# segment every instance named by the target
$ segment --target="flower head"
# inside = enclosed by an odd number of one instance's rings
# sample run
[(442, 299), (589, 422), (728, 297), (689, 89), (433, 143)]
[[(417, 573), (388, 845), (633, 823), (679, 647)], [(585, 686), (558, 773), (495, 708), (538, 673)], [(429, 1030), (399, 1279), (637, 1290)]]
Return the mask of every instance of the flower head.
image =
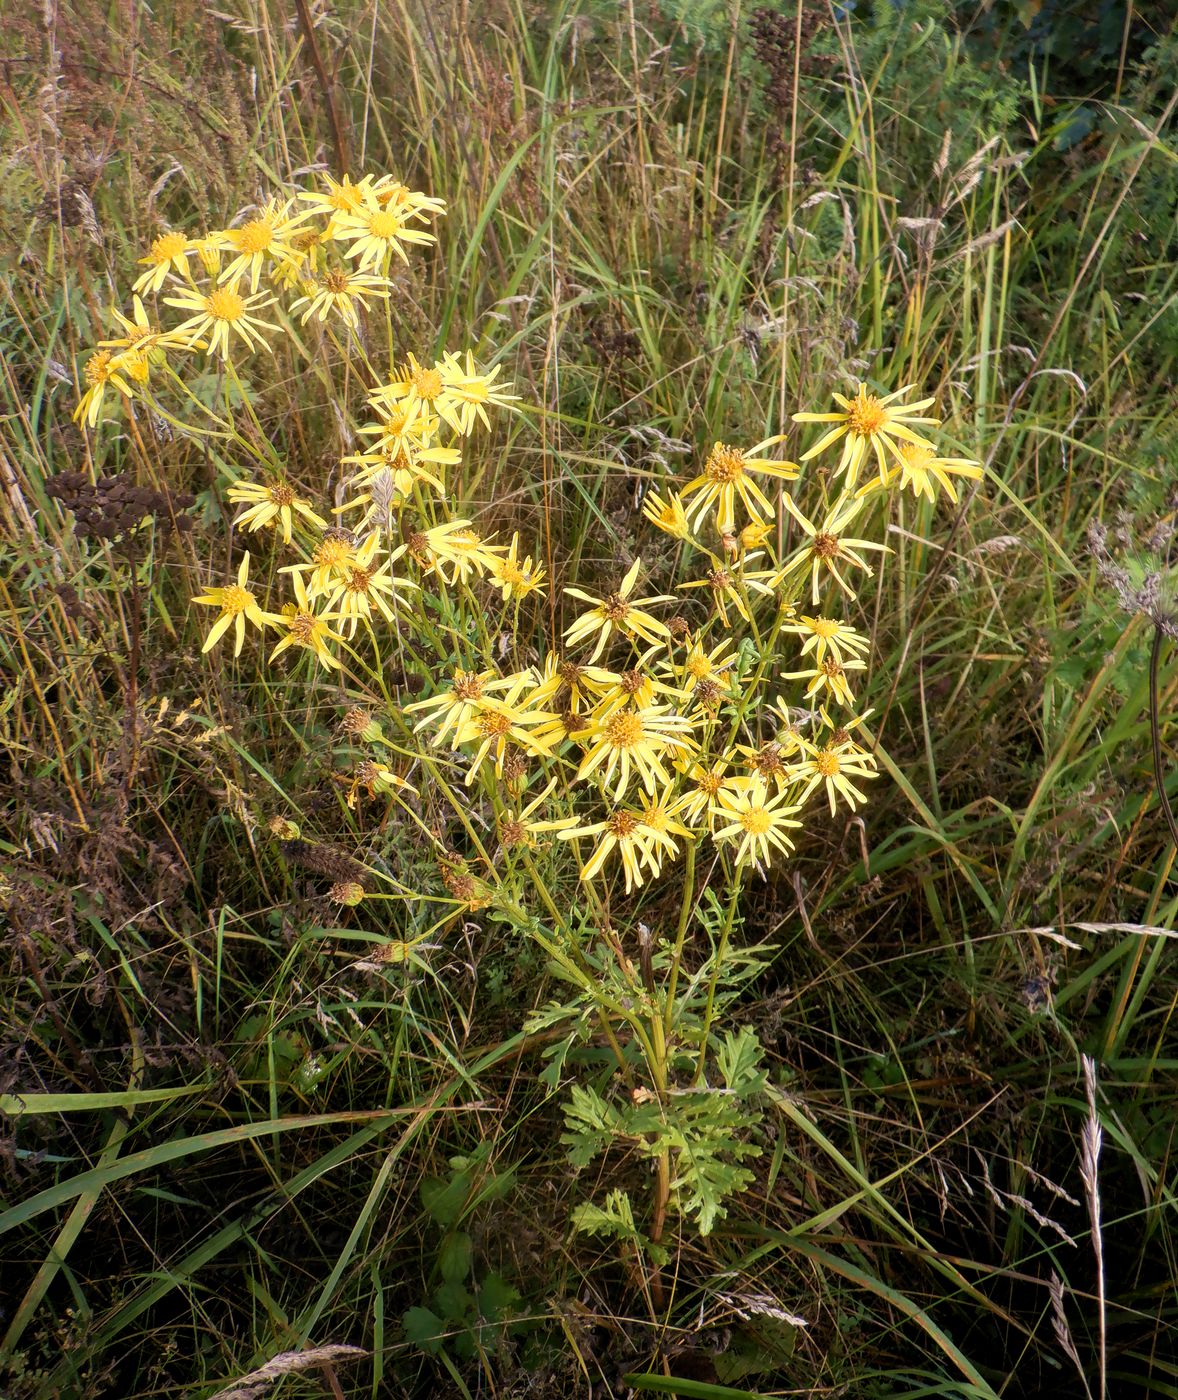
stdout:
[(881, 482), (886, 480), (889, 469), (888, 453), (897, 459), (901, 441), (931, 446), (913, 430), (913, 426), (936, 425), (940, 420), (919, 415), (936, 401), (931, 397), (909, 404), (895, 402), (911, 390), (910, 385), (882, 397), (869, 393), (865, 384), (860, 383), (855, 397), (850, 399), (838, 394), (832, 395), (840, 407), (836, 413), (794, 413), (793, 422), (813, 422), (835, 424), (800, 460), (804, 462), (813, 458), (839, 439), (845, 439), (841, 459), (835, 475), (845, 473), (848, 488), (853, 487), (869, 450), (874, 453)]
[(194, 249), (194, 241), (178, 231), (166, 231), (154, 239), (146, 256), (138, 261), (148, 269), (138, 277), (133, 285), (133, 292), (140, 293), (147, 291), (158, 292), (165, 283), (171, 271), (187, 278), (188, 272), (187, 258)]
[(269, 349), (261, 331), (280, 329), (273, 324), (258, 319), (255, 312), (274, 303), (275, 298), (261, 294), (244, 296), (232, 285), (220, 285), (205, 293), (195, 288), (184, 289), (178, 296), (165, 298), (165, 304), (194, 313), (176, 329), (176, 336), (186, 336), (186, 344), (191, 346), (208, 336), (207, 349), (227, 360), (231, 359), (231, 336), (236, 335), (251, 352), (259, 347)]
[(721, 534), (732, 532), (735, 521), (734, 508), (736, 496), (740, 498), (748, 514), (755, 520), (773, 517), (774, 509), (755, 480), (754, 474), (768, 475), (786, 481), (796, 479), (799, 470), (796, 464), (763, 457), (760, 453), (784, 439), (777, 434), (744, 451), (720, 442), (715, 443), (701, 473), (684, 487), (682, 497), (696, 496), (687, 509), (694, 528), (698, 529), (701, 520), (712, 506), (716, 507), (716, 525)]
[(255, 595), (247, 586), (250, 558), (248, 551), (243, 554), (236, 577), (236, 582), (222, 587), (211, 588), (205, 594), (194, 597), (192, 601), (202, 605), (220, 608), (220, 614), (214, 622), (201, 651), (207, 653), (230, 627), (234, 627), (236, 632), (235, 656), (239, 656), (243, 648), (247, 620), (263, 631), (271, 619), (262, 612)]
[(591, 605), (565, 631), (565, 641), (570, 645), (580, 644), (596, 635), (597, 639), (589, 664), (597, 661), (611, 636), (618, 633), (630, 638), (639, 637), (648, 642), (664, 642), (669, 636), (668, 627), (645, 610), (652, 604), (673, 601), (671, 595), (661, 595), (638, 601), (631, 598), (641, 567), (641, 560), (635, 560), (618, 589), (601, 600), (575, 588), (565, 588), (565, 595)]
[(765, 866), (772, 865), (774, 854), (787, 855), (793, 848), (793, 842), (787, 832), (801, 827), (801, 822), (792, 819), (800, 805), (790, 801), (787, 794), (779, 792), (773, 795), (762, 781), (755, 779), (744, 786), (724, 788), (717, 795), (715, 840), (737, 843), (736, 864), (756, 861)]
[(898, 484), (901, 490), (911, 490), (917, 497), (924, 496), (931, 502), (936, 500), (937, 487), (942, 487), (952, 502), (957, 504), (958, 496), (951, 477), (956, 476), (979, 481), (985, 473), (980, 464), (969, 459), (939, 457), (932, 446), (921, 441), (901, 441), (896, 448), (896, 462), (878, 482), (875, 478), (861, 487), (858, 494), (862, 495), (881, 486), (885, 488)]
[(228, 488), (227, 498), (231, 503), (246, 504), (248, 508), (236, 517), (235, 523), (252, 532), (280, 522), (284, 543), (291, 543), (293, 519), (297, 515), (320, 530), (327, 528), (327, 522), (315, 513), (309, 500), (299, 496), (285, 480), (280, 479), (267, 483), (249, 482), (235, 483)]

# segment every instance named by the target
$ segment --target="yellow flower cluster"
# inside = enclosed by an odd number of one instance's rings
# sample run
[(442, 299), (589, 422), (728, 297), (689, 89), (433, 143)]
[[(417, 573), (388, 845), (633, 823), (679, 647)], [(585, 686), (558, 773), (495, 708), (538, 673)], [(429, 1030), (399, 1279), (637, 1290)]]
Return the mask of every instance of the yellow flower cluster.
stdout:
[[(267, 334), (289, 330), (291, 318), (301, 313), (301, 323), (337, 318), (346, 328), (358, 328), (358, 309), (391, 294), (390, 264), (395, 257), (406, 261), (406, 246), (432, 243), (436, 237), (421, 225), (445, 210), (444, 202), (410, 190), (390, 176), (365, 177), (355, 184), (326, 177), (324, 190), (300, 190), (292, 197), (269, 197), (237, 225), (195, 236), (169, 229), (156, 236), (140, 263), (144, 270), (135, 282), (131, 317), (115, 309), (116, 337), (101, 342), (82, 370), (85, 387), (74, 417), (93, 427), (98, 421), (108, 388), (130, 400), (147, 388), (153, 370), (167, 371), (170, 356), (204, 352), (231, 364), (236, 354), (270, 349)], [(145, 307), (145, 297), (183, 314), (178, 323), (165, 331)], [(283, 316), (284, 326), (262, 315)], [(478, 387), (467, 394), (477, 404)]]
[[(586, 882), (620, 867), (627, 893), (660, 873), (688, 842), (715, 841), (733, 869), (770, 866), (789, 853), (806, 804), (816, 793), (856, 811), (878, 769), (874, 751), (857, 737), (871, 646), (844, 611), (887, 547), (864, 536), (862, 524), (881, 495), (895, 487), (933, 500), (940, 486), (956, 501), (952, 477), (979, 478), (977, 463), (943, 456), (916, 430), (933, 426), (932, 399), (908, 401), (906, 388), (879, 398), (863, 384), (832, 413), (793, 415), (827, 427), (802, 463), (841, 443), (833, 500), (820, 481), (815, 507), (805, 512), (785, 486), (806, 487), (802, 466), (767, 455), (785, 439), (776, 434), (747, 449), (716, 441), (697, 473), (676, 490), (649, 494), (642, 513), (655, 532), (645, 554), (600, 586), (563, 586), (568, 613), (559, 649), (537, 654), (519, 628), (521, 603), (545, 589), (546, 574), (515, 532), (508, 546), (484, 537), (461, 509), (462, 444), (498, 408), (512, 409), (517, 397), (467, 351), (428, 361), (408, 352), (383, 382), (359, 348), (368, 417), (341, 463), (342, 503), (319, 512), (277, 467), (262, 480), (235, 480), (226, 493), (248, 535), (269, 532), (301, 557), (276, 569), (294, 595), (277, 611), (268, 611), (250, 585), (248, 552), (231, 582), (196, 596), (195, 603), (217, 609), (205, 651), (232, 629), (239, 656), (249, 625), (282, 633), (271, 657), (298, 648), (347, 681), (364, 705), (385, 705), (426, 775), (439, 779), (462, 754), (466, 787), (480, 784), (494, 810), (502, 850), (529, 853), (552, 838), (573, 847)], [(99, 345), (78, 414), (93, 424), (108, 384), (132, 400), (174, 349), (220, 356), (234, 378), (233, 353), (267, 346), (266, 333), (333, 317), (353, 332), (369, 299), (390, 297), (392, 261), (435, 237), (421, 226), (445, 207), (390, 178), (344, 178), (317, 190), (268, 199), (246, 223), (197, 238), (165, 232), (147, 252), (129, 317), (115, 313), (122, 335)], [(389, 705), (384, 656), (393, 650), (446, 679), (421, 699)], [(412, 790), (387, 764), (366, 758), (347, 799)], [(140, 297), (161, 295), (163, 304), (188, 314), (174, 330), (158, 330)], [(487, 625), (494, 599), (515, 611), (512, 628)], [(379, 725), (355, 731), (362, 742), (386, 742)], [(860, 468), (870, 459), (878, 471), (861, 485)]]

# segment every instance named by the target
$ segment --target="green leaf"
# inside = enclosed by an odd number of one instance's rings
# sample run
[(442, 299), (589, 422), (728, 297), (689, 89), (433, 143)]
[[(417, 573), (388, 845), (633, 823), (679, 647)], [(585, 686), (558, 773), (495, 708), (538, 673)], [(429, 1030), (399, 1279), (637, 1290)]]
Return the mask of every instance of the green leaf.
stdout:
[(461, 1283), (469, 1276), (473, 1252), (473, 1241), (467, 1233), (457, 1232), (447, 1237), (442, 1246), (439, 1255), (439, 1267), (443, 1280), (448, 1283)]
[(434, 1221), (445, 1228), (454, 1224), (458, 1219), (469, 1192), (470, 1182), (465, 1173), (458, 1172), (448, 1181), (435, 1177), (427, 1178), (421, 1183), (420, 1196), (424, 1207)]
[(759, 1068), (764, 1053), (753, 1028), (745, 1024), (735, 1033), (728, 1031), (717, 1051), (716, 1058), (727, 1089), (742, 1097), (751, 1097), (762, 1092), (767, 1081), (767, 1073)]
[(428, 1308), (415, 1307), (408, 1310), (403, 1316), (402, 1323), (407, 1340), (430, 1354), (435, 1354), (440, 1351), (445, 1327), (442, 1320)]

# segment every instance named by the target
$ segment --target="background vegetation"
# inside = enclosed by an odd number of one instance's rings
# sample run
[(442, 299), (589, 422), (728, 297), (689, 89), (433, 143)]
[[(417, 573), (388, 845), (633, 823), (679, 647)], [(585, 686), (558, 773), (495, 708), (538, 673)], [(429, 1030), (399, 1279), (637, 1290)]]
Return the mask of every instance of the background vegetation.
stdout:
[[(1175, 855), (1157, 784), (1178, 799), (1167, 629), (1176, 490), (1178, 41), (1141, 6), (749, 3), (732, 0), (387, 3), (162, 0), (158, 5), (8, 5), (0, 45), (0, 473), (4, 779), (0, 1047), (0, 1393), (6, 1396), (545, 1394), (1178, 1395), (1175, 1229)], [(137, 254), (164, 225), (221, 226), (284, 176), (315, 167), (394, 173), (450, 202), (437, 247), (403, 274), (398, 314), (407, 349), (493, 348), (530, 407), (482, 449), (483, 522), (521, 524), (583, 579), (611, 573), (648, 538), (642, 495), (718, 436), (753, 441), (858, 376), (938, 393), (953, 438), (992, 470), (962, 511), (909, 507), (870, 613), (886, 767), (864, 821), (812, 827), (789, 874), (752, 889), (742, 932), (779, 948), (739, 1011), (768, 1048), (785, 1101), (750, 1190), (708, 1240), (681, 1239), (660, 1302), (616, 1246), (569, 1231), (576, 1183), (541, 1052), (518, 1028), (551, 991), (543, 963), (494, 919), (455, 916), (417, 961), (381, 966), (370, 947), (432, 927), (438, 907), (341, 917), (324, 898), (333, 862), (393, 863), (447, 900), (431, 858), (372, 806), (346, 807), (349, 748), (328, 692), (199, 658), (203, 626), (187, 598), (228, 560), (211, 464), (156, 420), (90, 435), (71, 424), (81, 358), (125, 300)], [(314, 377), (280, 353), (254, 408), (297, 479), (321, 489), (336, 469), (343, 433)], [(161, 521), (149, 548), (131, 552), (79, 527), (46, 487), (61, 472), (132, 476)], [(642, 1180), (642, 1164), (599, 1159), (600, 1187)], [(274, 815), (299, 821), (305, 845), (283, 851), (266, 830)]]

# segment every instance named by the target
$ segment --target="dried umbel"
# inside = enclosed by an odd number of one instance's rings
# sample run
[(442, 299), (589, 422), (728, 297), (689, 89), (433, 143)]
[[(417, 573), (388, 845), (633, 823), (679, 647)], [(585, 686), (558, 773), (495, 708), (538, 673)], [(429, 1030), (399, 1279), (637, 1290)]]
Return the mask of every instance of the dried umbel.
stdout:
[(46, 483), (46, 493), (75, 515), (75, 532), (83, 538), (114, 544), (122, 553), (129, 554), (142, 550), (152, 532), (165, 538), (174, 532), (191, 531), (193, 522), (184, 512), (194, 504), (195, 498), (189, 493), (170, 493), (137, 484), (130, 472), (91, 480), (84, 472), (67, 472), (50, 477)]

